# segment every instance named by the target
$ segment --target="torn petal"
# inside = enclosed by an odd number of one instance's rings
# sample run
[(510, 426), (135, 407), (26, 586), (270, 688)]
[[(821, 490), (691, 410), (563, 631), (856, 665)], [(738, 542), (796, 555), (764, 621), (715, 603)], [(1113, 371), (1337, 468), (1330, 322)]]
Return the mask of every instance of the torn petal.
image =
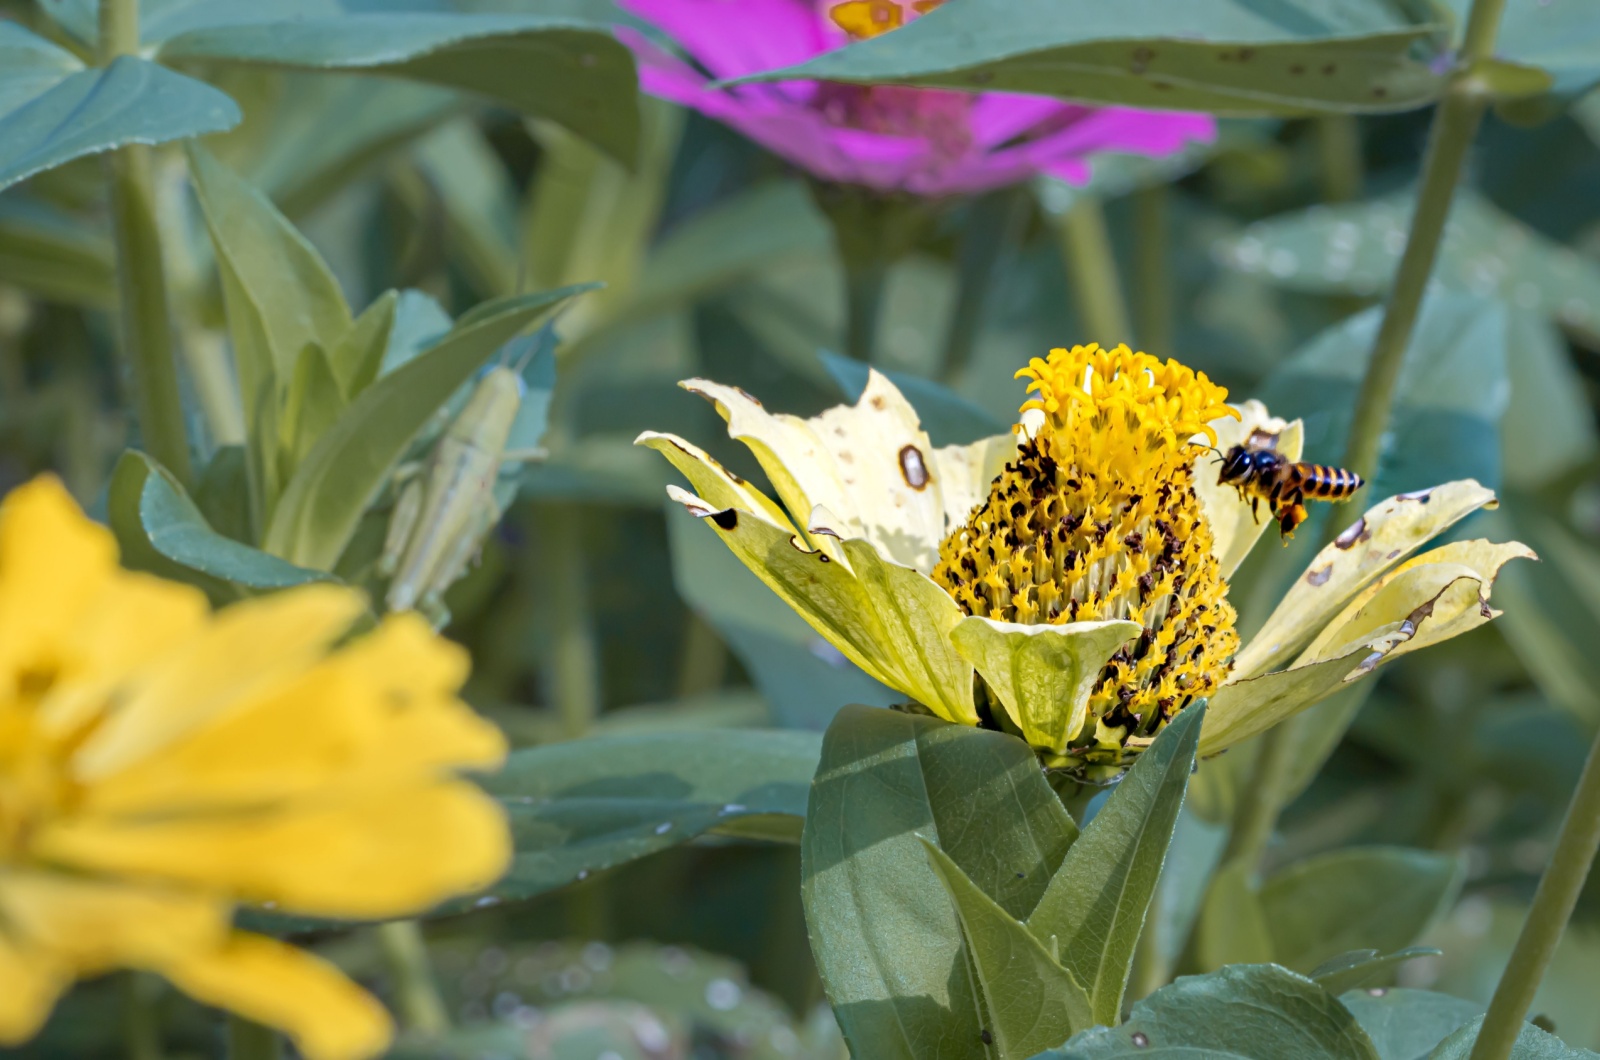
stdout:
[(1300, 653), (1357, 594), (1405, 556), (1477, 509), (1497, 503), (1493, 492), (1471, 479), (1447, 483), (1418, 495), (1392, 497), (1371, 508), (1332, 543), (1319, 552), (1304, 575), (1297, 579), (1257, 634), (1235, 659), (1234, 674), (1247, 678), (1283, 665)]

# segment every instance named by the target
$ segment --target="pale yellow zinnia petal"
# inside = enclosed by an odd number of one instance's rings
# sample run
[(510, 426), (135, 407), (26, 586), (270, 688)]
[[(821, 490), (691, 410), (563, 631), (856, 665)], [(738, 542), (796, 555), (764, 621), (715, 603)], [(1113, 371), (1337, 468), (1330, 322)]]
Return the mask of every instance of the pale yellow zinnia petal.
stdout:
[(692, 513), (705, 519), (740, 560), (846, 657), (873, 678), (912, 697), (946, 719), (975, 725), (971, 667), (956, 653), (947, 636), (962, 617), (953, 599), (924, 575), (884, 559), (869, 542), (853, 540), (836, 543), (849, 566), (824, 552), (809, 549), (801, 537), (729, 508), (719, 513), (696, 496), (671, 486), (668, 493)]
[(349, 627), (366, 606), (359, 592), (330, 585), (308, 585), (233, 605), (219, 613), (210, 625), (150, 671), (138, 689), (82, 746), (72, 764), (77, 779), (88, 783), (111, 774), (238, 707), (295, 678)]
[(393, 917), (419, 912), (452, 895), (482, 889), (496, 881), (508, 865), (512, 851), (503, 812), (497, 803), (469, 782), (446, 781), (424, 786), (361, 789), (342, 801), (301, 805), (263, 812), (152, 819), (85, 818), (52, 824), (41, 829), (34, 846), (42, 855), (91, 870), (163, 879), (238, 895), (246, 900), (276, 902), (288, 912), (355, 919)]
[(126, 882), (70, 876), (55, 872), (11, 868), (0, 874), (0, 910), (8, 929), (40, 952), (47, 952), (84, 974), (119, 966), (160, 963), (194, 948), (214, 946), (228, 933), (231, 904), (211, 895)]
[(1403, 557), (1475, 510), (1496, 504), (1494, 493), (1472, 480), (1460, 480), (1425, 491), (1390, 498), (1373, 507), (1317, 555), (1304, 575), (1298, 578), (1255, 637), (1241, 650), (1234, 663), (1234, 678), (1254, 676), (1286, 663), (1325, 628), (1353, 597)]
[(158, 969), (179, 989), (205, 1003), (239, 1013), (259, 1023), (285, 1031), (308, 1060), (363, 1060), (383, 1052), (394, 1036), (391, 1018), (379, 1003), (328, 962), (270, 938), (237, 932), (223, 946), (191, 953)]
[(933, 450), (934, 477), (941, 491), (946, 532), (964, 524), (977, 506), (987, 499), (991, 486), (1017, 451), (1018, 435), (1008, 433), (980, 439), (970, 444), (947, 446)]
[(66, 966), (47, 952), (29, 948), (0, 932), (0, 1045), (18, 1045), (36, 1034), (49, 1015), (57, 999), (73, 978)]
[(684, 388), (710, 399), (728, 422), (729, 435), (745, 443), (756, 456), (788, 510), (802, 519), (820, 504), (843, 522), (836, 528), (844, 538), (864, 538), (897, 563), (925, 572), (932, 570), (945, 529), (943, 493), (932, 458), (933, 448), (913, 409), (893, 383), (877, 371), (870, 371), (868, 382), (856, 405), (833, 407), (810, 419), (767, 412), (761, 404), (739, 389), (700, 379), (684, 381)]
[(646, 431), (637, 436), (634, 444), (653, 449), (663, 454), (689, 481), (695, 492), (717, 510), (735, 508), (755, 514), (780, 528), (793, 532), (794, 526), (781, 508), (760, 490), (729, 472), (717, 461), (697, 446), (675, 435)]
[(14, 489), (0, 501), (0, 674), (10, 681), (14, 674), (31, 672), (41, 666), (53, 668), (61, 664), (60, 646), (106, 581), (116, 573), (117, 548), (111, 532), (86, 518), (56, 477), (44, 475)]
[[(1263, 502), (1254, 507), (1234, 486), (1219, 484), (1220, 460), (1216, 453), (1209, 450), (1195, 459), (1194, 489), (1213, 531), (1213, 549), (1224, 577), (1231, 577), (1268, 527), (1276, 529), (1276, 521), (1269, 507)], [(1299, 420), (1290, 422), (1271, 416), (1264, 404), (1254, 399), (1236, 407), (1240, 418), (1223, 417), (1209, 423), (1216, 435), (1216, 448), (1225, 454), (1235, 445), (1245, 444), (1258, 431), (1276, 437), (1275, 450), (1291, 461), (1301, 460), (1303, 445), (1303, 423)]]
[(1113, 652), (1143, 631), (1139, 623), (1115, 620), (1054, 625), (1025, 625), (967, 616), (951, 634), (957, 650), (974, 666), (1028, 741), (1035, 748), (1059, 750), (1078, 735), (1087, 721), (1089, 696)]

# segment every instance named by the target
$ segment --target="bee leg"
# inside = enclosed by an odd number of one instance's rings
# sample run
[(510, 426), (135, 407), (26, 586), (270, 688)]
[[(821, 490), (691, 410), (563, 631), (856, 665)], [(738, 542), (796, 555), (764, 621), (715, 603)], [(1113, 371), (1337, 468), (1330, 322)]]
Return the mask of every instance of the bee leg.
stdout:
[(1260, 524), (1259, 505), (1259, 497), (1253, 495), (1250, 497), (1253, 519), (1256, 524)]

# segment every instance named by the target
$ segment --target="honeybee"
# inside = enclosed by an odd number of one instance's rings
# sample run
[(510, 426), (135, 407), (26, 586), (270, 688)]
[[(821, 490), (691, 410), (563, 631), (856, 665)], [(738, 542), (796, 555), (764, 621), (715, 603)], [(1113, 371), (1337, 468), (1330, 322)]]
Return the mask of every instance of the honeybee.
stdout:
[(1235, 486), (1242, 497), (1251, 500), (1252, 511), (1259, 521), (1259, 503), (1265, 501), (1279, 524), (1282, 538), (1287, 540), (1308, 515), (1303, 503), (1307, 498), (1335, 502), (1348, 499), (1365, 484), (1360, 476), (1346, 469), (1302, 462), (1294, 462), (1275, 450), (1277, 435), (1257, 430), (1243, 444), (1234, 446), (1221, 456), (1220, 484)]

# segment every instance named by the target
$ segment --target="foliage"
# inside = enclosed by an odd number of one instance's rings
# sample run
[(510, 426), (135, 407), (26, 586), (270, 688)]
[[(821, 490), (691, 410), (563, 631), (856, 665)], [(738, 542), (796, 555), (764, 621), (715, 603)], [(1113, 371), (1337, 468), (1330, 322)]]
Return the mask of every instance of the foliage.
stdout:
[[(1033, 94), (1098, 107), (1207, 111), (1219, 119), (1214, 142), (1093, 157), (1087, 184), (1044, 170), (1011, 187), (926, 201), (828, 185), (707, 117), (640, 94), (641, 40), (668, 43), (667, 5), (596, 0), (0, 0), (0, 491), (51, 471), (114, 536), (125, 567), (196, 587), (217, 607), (322, 582), (363, 591), (358, 631), (380, 622), (400, 550), (415, 543), (445, 574), (424, 613), (473, 659), (464, 696), (513, 746), (503, 770), (474, 778), (506, 815), (517, 849), (503, 878), (404, 924), (297, 919), (252, 907), (240, 919), (316, 952), (372, 988), (401, 1019), (397, 1056), (936, 1058), (1310, 1057), (1343, 1060), (1467, 1060), (1600, 721), (1600, 91), (1600, 37), (1584, 0), (1508, 0), (1490, 53), (1472, 49), (1469, 1), (953, 0), (863, 40), (766, 53), (723, 83), (755, 100), (818, 79), (852, 121), (902, 122), (911, 141), (976, 92)], [(1265, 689), (1242, 681), (1177, 714), (1109, 790), (1046, 771), (982, 683), (947, 690), (982, 726), (952, 725), (906, 704), (877, 652), (852, 662), (784, 602), (796, 583), (872, 585), (878, 610), (917, 610), (920, 584), (858, 542), (834, 542), (817, 512), (785, 511), (797, 531), (715, 524), (665, 499), (682, 477), (633, 438), (694, 438), (737, 489), (769, 479), (680, 379), (712, 379), (802, 418), (862, 398), (877, 370), (903, 393), (935, 448), (1006, 435), (1024, 395), (1013, 373), (1055, 345), (1139, 343), (1302, 425), (1304, 459), (1336, 465), (1350, 446), (1416, 219), (1444, 201), (1422, 191), (1429, 128), (1465, 92), (1484, 110), (1401, 361), (1368, 502), (1470, 478), (1427, 516), (1448, 534), (1449, 581), (1422, 610), (1344, 615), (1361, 634), (1272, 692), (1276, 721), (1315, 683), (1319, 705), (1212, 758), (1200, 722)], [(221, 1019), (142, 970), (80, 984), (20, 1056), (217, 1055)], [(1254, 549), (1226, 587), (1244, 640), (1281, 670), (1334, 615), (1318, 613), (1312, 558), (1356, 513), (1319, 503), (1292, 542)], [(1600, 885), (1591, 879), (1509, 1056), (1522, 1060), (1595, 1056)], [(1361, 688), (1342, 689), (1352, 667), (1423, 630), (1447, 587), (1478, 578), (1468, 538), (1526, 542), (1541, 561), (1507, 564), (1493, 589), (1497, 621), (1389, 662)], [(129, 305), (162, 306), (184, 422), (141, 422)], [(509, 436), (493, 445), (462, 409), (492, 367), (516, 378)], [(737, 561), (720, 534), (777, 557), (781, 596)], [(1252, 848), (1246, 825), (1275, 767), (1282, 801)], [(1073, 682), (1054, 656), (1016, 670), (1042, 689)], [(898, 638), (895, 667), (939, 669), (929, 645)], [(1354, 551), (1334, 587), (1400, 560)], [(138, 16), (127, 38), (102, 37), (101, 3)], [(131, 213), (107, 177), (126, 163), (142, 191)], [(194, 471), (162, 458), (162, 427), (186, 439)], [(734, 37), (752, 0), (717, 6)], [(1120, 312), (1132, 334), (1090, 334)]]

